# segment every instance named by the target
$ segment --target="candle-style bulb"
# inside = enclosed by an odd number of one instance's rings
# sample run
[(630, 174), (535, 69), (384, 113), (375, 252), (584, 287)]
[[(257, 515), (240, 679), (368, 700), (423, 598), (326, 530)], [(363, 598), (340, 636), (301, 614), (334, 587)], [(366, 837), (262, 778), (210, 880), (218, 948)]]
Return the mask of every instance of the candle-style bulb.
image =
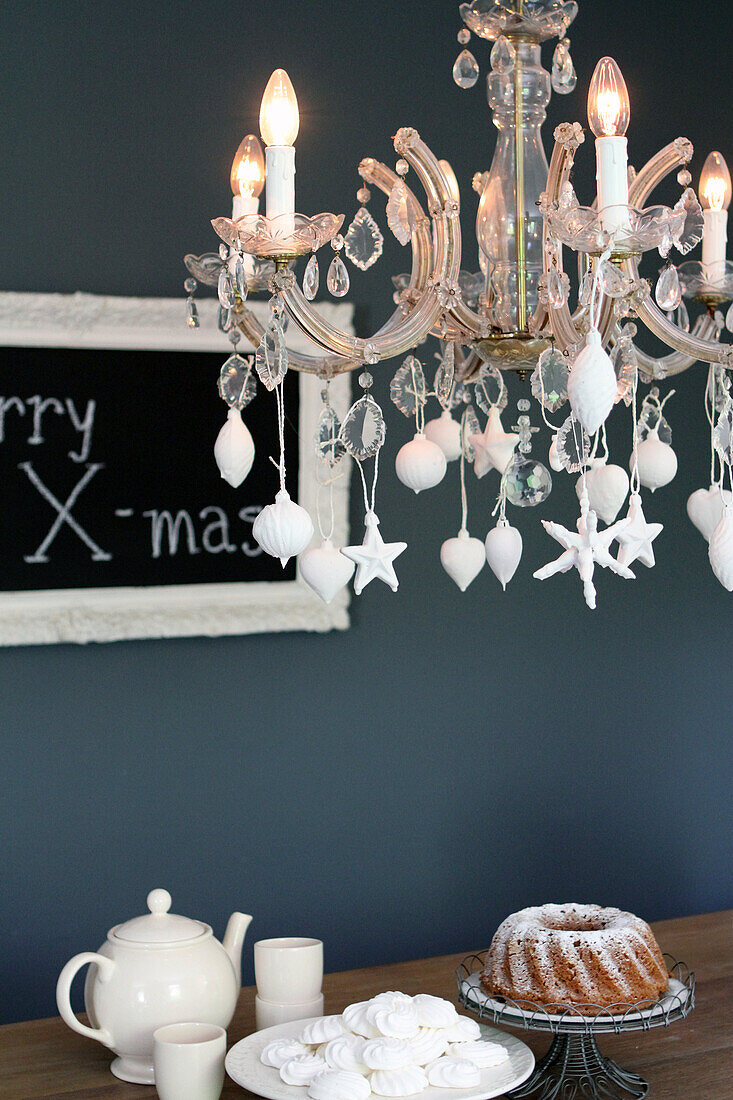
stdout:
[(440, 159), (439, 164), (448, 185), (451, 196), (456, 203), (460, 203), (460, 193), (458, 183), (453, 169), (450, 163), (444, 159)]
[(249, 134), (240, 143), (231, 166), (230, 179), (231, 189), (234, 196), (240, 196), (244, 198), (258, 198), (264, 186), (265, 178), (265, 165), (263, 151), (258, 139), (255, 135)]
[(716, 211), (728, 210), (731, 200), (732, 193), (731, 176), (726, 161), (719, 152), (713, 151), (707, 157), (701, 175), (699, 192), (702, 208)]
[(591, 81), (588, 97), (588, 117), (590, 126), (596, 138), (620, 136), (625, 135), (630, 121), (630, 108), (628, 92), (624, 79), (618, 66), (612, 57), (604, 57), (598, 62)]
[(299, 113), (296, 95), (291, 81), (285, 69), (276, 69), (271, 75), (262, 98), (259, 121), (261, 134), (267, 146), (292, 146), (297, 136), (299, 128)]

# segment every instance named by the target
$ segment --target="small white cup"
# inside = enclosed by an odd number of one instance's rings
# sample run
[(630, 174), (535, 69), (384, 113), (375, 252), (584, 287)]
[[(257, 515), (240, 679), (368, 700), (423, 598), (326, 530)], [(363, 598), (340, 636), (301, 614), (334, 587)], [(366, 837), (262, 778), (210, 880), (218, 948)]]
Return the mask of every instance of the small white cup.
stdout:
[(257, 994), (262, 1000), (278, 1005), (300, 1005), (315, 1001), (321, 992), (323, 973), (323, 944), (321, 940), (301, 937), (284, 937), (257, 941), (254, 945), (254, 963)]
[(285, 1005), (266, 1001), (256, 995), (255, 1000), (256, 1030), (259, 1031), (267, 1028), (302, 1019), (308, 1019), (324, 1016), (324, 997), (321, 993), (314, 1001), (298, 1004), (289, 1004)]
[(224, 1082), (224, 1062), (226, 1051), (226, 1031), (219, 1026), (202, 1023), (179, 1023), (158, 1028), (154, 1033), (154, 1069), (156, 1090), (161, 1100), (219, 1100)]

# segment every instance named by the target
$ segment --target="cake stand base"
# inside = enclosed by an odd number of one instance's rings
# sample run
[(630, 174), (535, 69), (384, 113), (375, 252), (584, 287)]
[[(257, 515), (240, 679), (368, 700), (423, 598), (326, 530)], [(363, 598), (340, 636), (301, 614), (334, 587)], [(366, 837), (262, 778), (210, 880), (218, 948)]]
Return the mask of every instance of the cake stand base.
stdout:
[(610, 1100), (640, 1100), (647, 1095), (649, 1086), (641, 1077), (624, 1069), (601, 1053), (592, 1034), (574, 1035), (561, 1034), (556, 1036), (548, 1052), (537, 1064), (532, 1076), (521, 1086), (506, 1095), (513, 1097), (530, 1097), (534, 1100)]

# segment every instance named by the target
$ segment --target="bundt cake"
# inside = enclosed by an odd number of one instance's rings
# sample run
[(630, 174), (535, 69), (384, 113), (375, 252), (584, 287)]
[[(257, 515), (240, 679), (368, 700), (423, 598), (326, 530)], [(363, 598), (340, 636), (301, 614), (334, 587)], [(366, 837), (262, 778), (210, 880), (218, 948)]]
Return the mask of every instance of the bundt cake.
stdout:
[(651, 1004), (668, 989), (669, 977), (661, 951), (649, 926), (631, 913), (595, 905), (546, 904), (524, 909), (506, 918), (494, 935), (481, 976), (482, 985), (491, 995), (545, 1005), (555, 1004), (612, 1006), (618, 1004)]

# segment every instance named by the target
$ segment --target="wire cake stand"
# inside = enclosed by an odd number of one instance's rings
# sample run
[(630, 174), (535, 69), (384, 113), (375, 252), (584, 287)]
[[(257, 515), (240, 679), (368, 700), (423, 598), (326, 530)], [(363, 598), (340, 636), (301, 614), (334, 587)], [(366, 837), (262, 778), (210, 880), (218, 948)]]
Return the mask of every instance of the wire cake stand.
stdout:
[(472, 1014), (497, 1024), (551, 1033), (554, 1037), (547, 1054), (537, 1062), (534, 1072), (524, 1084), (507, 1094), (513, 1098), (528, 1097), (539, 1100), (640, 1100), (647, 1095), (649, 1085), (642, 1077), (623, 1068), (602, 1054), (597, 1045), (595, 1035), (650, 1030), (685, 1018), (694, 1008), (695, 977), (687, 966), (668, 955), (664, 956), (670, 975), (670, 989), (660, 1000), (643, 1008), (639, 1005), (620, 1004), (605, 1008), (595, 1005), (540, 1005), (527, 1001), (491, 997), (479, 982), (485, 963), (484, 953), (466, 957), (456, 970), (459, 1000)]

